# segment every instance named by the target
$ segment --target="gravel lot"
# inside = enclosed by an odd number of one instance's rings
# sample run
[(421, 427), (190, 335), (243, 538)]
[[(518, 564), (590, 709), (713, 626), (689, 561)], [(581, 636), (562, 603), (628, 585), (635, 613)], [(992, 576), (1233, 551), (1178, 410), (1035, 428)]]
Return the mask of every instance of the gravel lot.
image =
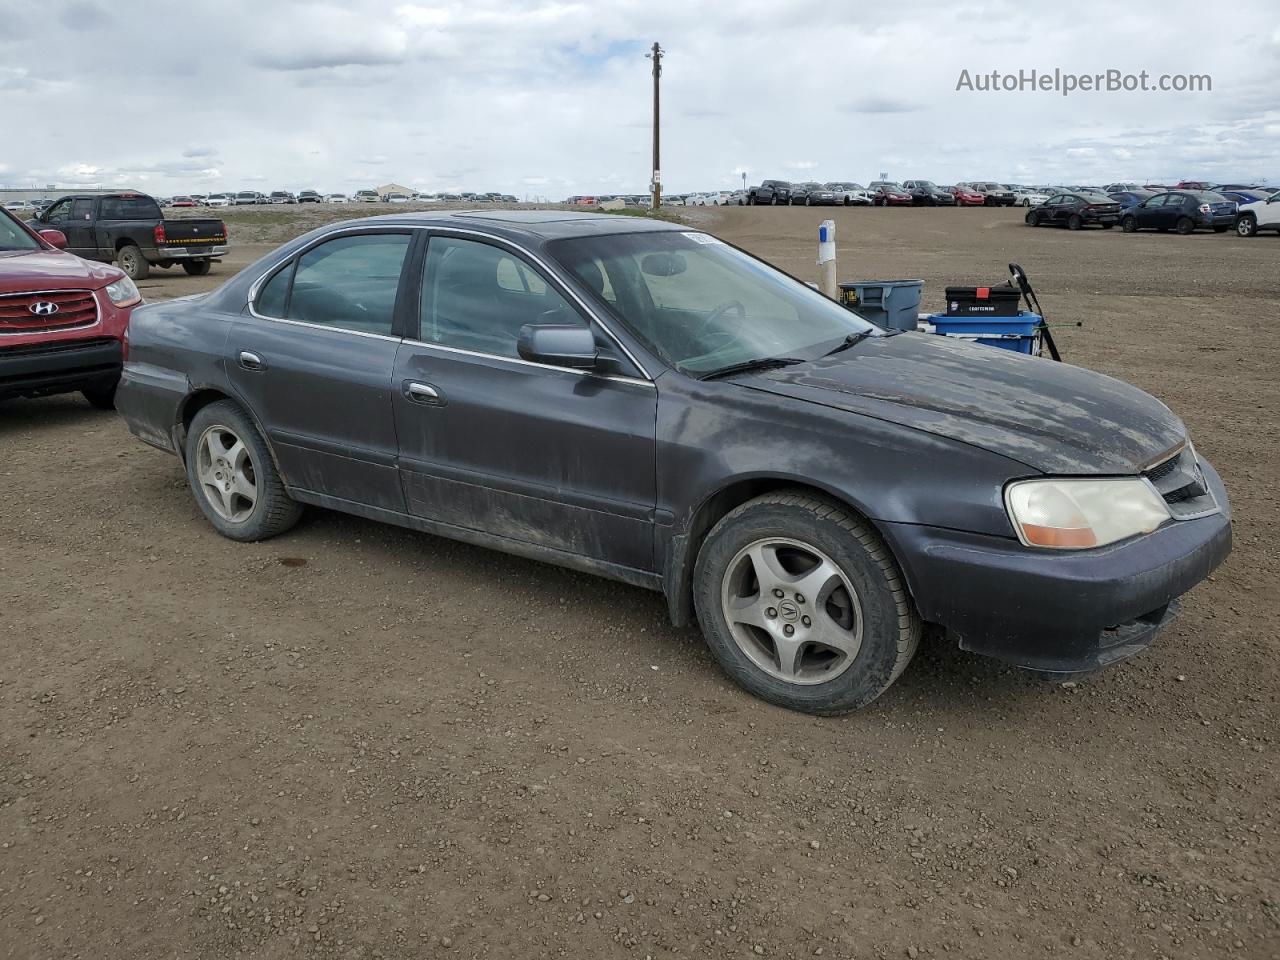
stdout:
[[(1280, 957), (1277, 659), (1280, 439), (1278, 239), (1030, 230), (1017, 210), (836, 210), (842, 277), (922, 277), (933, 308), (947, 283), (999, 282), (1010, 259), (1026, 266), (1052, 321), (1085, 323), (1057, 332), (1067, 359), (1132, 381), (1170, 403), (1229, 484), (1236, 515), (1235, 555), (1187, 599), (1182, 616), (1149, 653), (1073, 686), (1045, 683), (935, 641), (926, 645), (899, 683), (870, 709), (843, 719), (814, 719), (765, 706), (728, 684), (693, 631), (672, 630), (659, 595), (357, 519), (315, 511), (290, 535), (249, 546), (218, 538), (196, 510), (178, 462), (131, 439), (121, 422), (73, 396), (0, 404), (0, 472), (5, 488), (0, 558), (0, 956), (16, 958), (871, 957)], [(812, 280), (817, 224), (830, 210), (732, 208), (687, 211), (688, 218)], [(309, 222), (352, 210), (228, 211), (237, 256), (203, 279), (158, 270), (142, 287), (151, 300), (206, 289)]]

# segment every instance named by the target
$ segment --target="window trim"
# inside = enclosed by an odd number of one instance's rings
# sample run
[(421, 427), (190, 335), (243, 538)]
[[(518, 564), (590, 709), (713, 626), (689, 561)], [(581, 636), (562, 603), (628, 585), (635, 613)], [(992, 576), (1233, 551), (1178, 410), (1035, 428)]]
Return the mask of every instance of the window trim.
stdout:
[[(327, 232), (295, 251), (282, 261), (273, 264), (253, 281), (247, 293), (246, 308), (249, 314), (257, 319), (367, 337), (391, 340), (541, 369), (553, 370), (623, 382), (654, 384), (654, 377), (630, 349), (571, 286), (562, 281), (545, 260), (519, 243), (483, 231), (438, 224), (386, 224), (372, 227), (368, 225), (344, 227)], [(418, 340), (409, 336), (389, 336), (267, 316), (256, 312), (255, 303), (260, 289), (283, 268), (323, 242), (343, 235), (370, 232), (406, 232), (424, 234), (426, 242), (435, 234), (475, 237), (510, 249), (538, 266), (549, 282), (604, 332), (642, 376), (637, 378), (537, 363), (497, 354), (479, 353)], [(425, 250), (414, 251), (412, 245), (405, 264), (418, 267), (410, 273), (421, 274), (425, 256)], [(420, 295), (420, 276), (408, 293)], [(402, 293), (405, 277), (409, 274), (402, 273)]]

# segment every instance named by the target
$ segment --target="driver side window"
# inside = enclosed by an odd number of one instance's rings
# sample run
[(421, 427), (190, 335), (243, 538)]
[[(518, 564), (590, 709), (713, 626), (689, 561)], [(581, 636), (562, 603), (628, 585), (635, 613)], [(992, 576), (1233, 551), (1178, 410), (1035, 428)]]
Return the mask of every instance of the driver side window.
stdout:
[(46, 211), (42, 219), (46, 223), (62, 222), (69, 219), (72, 201), (69, 199), (62, 199), (50, 206)]
[(429, 241), (424, 267), (421, 302), (419, 341), (475, 352), (518, 359), (517, 344), (521, 328), (526, 324), (581, 323), (580, 315), (531, 265), (502, 247), (478, 241), (446, 236), (434, 236)]

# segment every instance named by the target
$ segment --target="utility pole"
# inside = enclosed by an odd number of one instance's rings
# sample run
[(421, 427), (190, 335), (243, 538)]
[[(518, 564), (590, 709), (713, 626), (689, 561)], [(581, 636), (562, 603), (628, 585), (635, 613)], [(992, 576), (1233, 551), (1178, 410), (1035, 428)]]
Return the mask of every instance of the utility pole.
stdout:
[(652, 140), (653, 148), (652, 167), (653, 171), (651, 184), (652, 196), (652, 210), (657, 211), (661, 206), (660, 131), (660, 99), (659, 88), (661, 73), (661, 62), (664, 52), (656, 40), (651, 51), (645, 56), (653, 61), (653, 119)]

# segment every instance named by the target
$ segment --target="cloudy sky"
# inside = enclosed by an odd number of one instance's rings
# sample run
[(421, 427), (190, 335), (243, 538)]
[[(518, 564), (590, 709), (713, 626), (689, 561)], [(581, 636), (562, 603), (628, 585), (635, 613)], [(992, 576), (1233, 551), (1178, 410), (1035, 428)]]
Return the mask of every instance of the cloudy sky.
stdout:
[[(0, 0), (0, 186), (132, 185), (156, 194), (245, 188), (344, 191), (395, 181), (423, 191), (492, 190), (557, 199), (575, 193), (643, 192), (650, 173), (650, 78), (644, 53), (655, 39), (668, 50), (663, 77), (663, 180), (668, 192), (731, 187), (765, 178), (867, 181), (876, 177), (1057, 182), (1191, 178), (1280, 180), (1280, 5), (1272, 0), (1233, 0), (1207, 8), (1199, 2), (930, 2), (862, 3), (737, 0), (733, 4), (675, 0), (388, 2), (303, 3), (286, 0), (221, 0), (210, 4)], [(1073, 73), (1210, 74), (1211, 92), (957, 92), (960, 75), (1056, 69)]]

